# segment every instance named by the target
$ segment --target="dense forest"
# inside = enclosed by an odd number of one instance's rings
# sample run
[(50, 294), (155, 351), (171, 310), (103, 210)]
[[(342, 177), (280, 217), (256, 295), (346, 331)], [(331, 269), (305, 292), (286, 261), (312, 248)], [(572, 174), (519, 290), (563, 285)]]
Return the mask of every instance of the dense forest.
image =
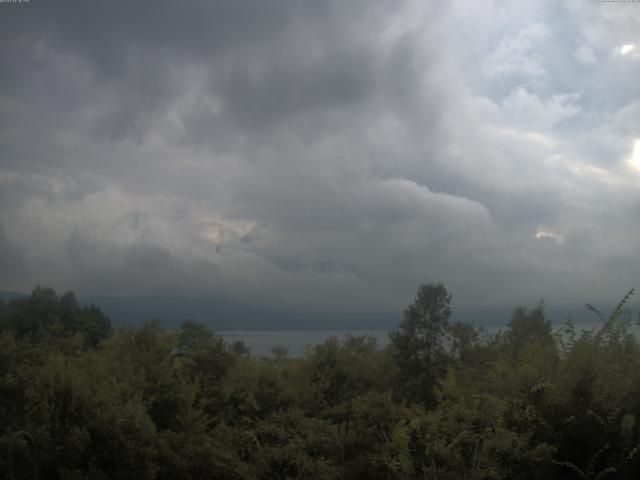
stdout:
[(187, 320), (175, 331), (164, 331), (157, 322), (115, 331), (98, 307), (80, 305), (72, 293), (59, 296), (51, 289), (37, 287), (30, 296), (0, 305), (0, 474), (7, 474), (12, 459), (15, 479), (31, 478), (32, 454), (15, 433), (24, 430), (34, 441), (41, 478), (92, 479), (636, 479), (640, 460), (640, 345), (632, 334), (627, 295), (609, 317), (588, 306), (602, 323), (591, 331), (577, 331), (570, 320), (554, 331), (541, 303), (532, 309), (517, 307), (504, 331), (492, 335), (470, 324), (450, 322), (451, 297), (442, 283), (421, 286), (386, 348), (379, 348), (370, 337), (332, 338), (308, 350), (303, 358), (289, 358), (284, 349), (275, 349), (271, 357), (254, 358), (242, 343), (229, 344), (203, 325)]

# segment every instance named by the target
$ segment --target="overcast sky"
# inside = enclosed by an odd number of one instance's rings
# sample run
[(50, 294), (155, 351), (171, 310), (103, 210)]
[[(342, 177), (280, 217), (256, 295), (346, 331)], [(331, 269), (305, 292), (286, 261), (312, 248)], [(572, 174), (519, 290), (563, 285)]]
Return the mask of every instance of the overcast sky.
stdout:
[(640, 287), (640, 3), (603, 3), (599, 0), (558, 1), (298, 1), (32, 1), (21, 4), (0, 3), (0, 289), (28, 291), (37, 283), (82, 294), (211, 296), (250, 303), (328, 310), (395, 310), (410, 302), (420, 282), (444, 281), (459, 308), (484, 308), (534, 302), (542, 296), (550, 304), (618, 301), (631, 287)]

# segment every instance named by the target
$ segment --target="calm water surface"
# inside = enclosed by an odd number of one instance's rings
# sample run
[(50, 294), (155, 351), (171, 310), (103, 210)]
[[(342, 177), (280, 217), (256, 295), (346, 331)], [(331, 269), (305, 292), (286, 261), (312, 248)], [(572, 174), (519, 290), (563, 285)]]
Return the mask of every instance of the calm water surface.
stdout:
[[(303, 356), (306, 349), (322, 343), (330, 337), (335, 336), (342, 340), (346, 335), (359, 336), (367, 335), (375, 338), (379, 347), (384, 347), (389, 343), (388, 330), (353, 330), (349, 331), (339, 330), (328, 330), (324, 331), (234, 331), (218, 332), (227, 342), (242, 341), (250, 348), (251, 356), (271, 356), (271, 350), (275, 347), (283, 347), (287, 349), (289, 356), (294, 357)], [(595, 323), (576, 324), (576, 332), (591, 330), (599, 325)], [(484, 327), (488, 333), (493, 334), (505, 328), (504, 326)], [(630, 329), (640, 339), (640, 327), (634, 324)], [(554, 325), (555, 330), (563, 325)]]

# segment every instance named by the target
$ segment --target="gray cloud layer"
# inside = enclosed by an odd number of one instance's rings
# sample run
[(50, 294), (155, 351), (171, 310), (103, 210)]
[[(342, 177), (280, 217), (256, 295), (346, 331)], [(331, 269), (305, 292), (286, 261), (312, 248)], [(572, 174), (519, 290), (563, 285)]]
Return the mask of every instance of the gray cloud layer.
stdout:
[(277, 1), (36, 2), (0, 5), (0, 187), (2, 288), (24, 290), (38, 282), (87, 293), (211, 295), (250, 302), (324, 309), (396, 309), (407, 303), (419, 282), (444, 280), (461, 307), (483, 307), (530, 302), (542, 296), (554, 303), (612, 300), (637, 284), (640, 222), (640, 81), (640, 10), (635, 5), (545, 1), (526, 6), (520, 2)]

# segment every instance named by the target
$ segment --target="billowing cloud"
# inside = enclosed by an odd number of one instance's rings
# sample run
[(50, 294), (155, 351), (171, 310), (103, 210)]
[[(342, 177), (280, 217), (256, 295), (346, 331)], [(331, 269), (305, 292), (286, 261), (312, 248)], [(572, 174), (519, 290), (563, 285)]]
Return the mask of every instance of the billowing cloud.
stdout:
[(639, 252), (640, 177), (635, 162), (639, 131), (640, 65), (635, 55), (640, 11), (623, 4), (545, 1), (524, 7), (521, 2), (311, 1), (157, 2), (143, 1), (92, 4), (76, 1), (0, 5), (0, 109), (1, 289), (25, 290), (39, 282), (84, 293), (208, 295), (242, 301), (312, 309), (397, 310), (407, 303), (419, 282), (441, 280), (453, 291), (458, 307), (508, 306), (545, 297), (550, 302), (565, 303), (616, 299), (635, 284), (638, 275), (632, 260)]

